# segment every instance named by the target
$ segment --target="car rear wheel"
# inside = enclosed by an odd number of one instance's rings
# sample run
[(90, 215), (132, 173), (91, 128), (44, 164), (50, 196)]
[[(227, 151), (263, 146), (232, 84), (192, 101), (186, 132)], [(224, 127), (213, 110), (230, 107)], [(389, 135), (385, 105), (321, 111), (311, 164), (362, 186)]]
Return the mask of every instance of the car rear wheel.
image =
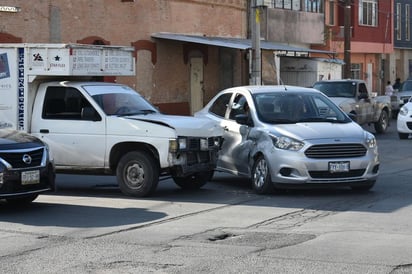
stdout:
[(214, 171), (212, 170), (213, 171), (199, 172), (189, 176), (183, 177), (178, 177), (174, 176), (172, 177), (174, 181), (177, 185), (183, 189), (198, 189), (205, 185), (208, 181), (210, 181), (213, 176)]
[(400, 139), (406, 139), (410, 136), (409, 135), (408, 133), (404, 133), (398, 132), (398, 135)]
[(261, 194), (267, 194), (273, 192), (274, 186), (271, 180), (271, 178), (268, 165), (263, 155), (260, 155), (256, 160), (253, 166), (252, 171), (252, 186), (256, 193)]
[(133, 151), (124, 155), (119, 162), (117, 169), (117, 178), (120, 189), (124, 194), (137, 197), (143, 197), (151, 195), (157, 187), (159, 179), (159, 168), (153, 156), (143, 151)]
[(378, 133), (383, 133), (386, 131), (389, 124), (389, 116), (386, 110), (383, 110), (381, 113), (381, 114), (378, 121), (374, 124), (375, 131)]

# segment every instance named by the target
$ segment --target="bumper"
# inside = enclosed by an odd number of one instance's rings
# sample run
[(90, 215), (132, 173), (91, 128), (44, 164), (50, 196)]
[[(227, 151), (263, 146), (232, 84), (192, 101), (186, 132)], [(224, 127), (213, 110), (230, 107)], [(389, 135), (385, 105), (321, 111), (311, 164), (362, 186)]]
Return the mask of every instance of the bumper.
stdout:
[(0, 176), (2, 176), (2, 181), (0, 181), (0, 199), (5, 198), (15, 198), (22, 197), (33, 194), (37, 194), (41, 193), (55, 190), (55, 177), (54, 168), (51, 164), (46, 167), (39, 169), (35, 169), (23, 170), (28, 171), (39, 170), (40, 176), (38, 183), (24, 184), (22, 182), (22, 170), (6, 170), (0, 171)]
[(397, 131), (403, 133), (412, 133), (412, 116), (411, 118), (409, 114), (406, 116), (402, 115), (398, 115), (397, 120)]
[(187, 176), (195, 173), (202, 172), (213, 171), (216, 167), (218, 156), (218, 150), (211, 150), (209, 151), (189, 151), (182, 153), (174, 154), (170, 154), (169, 158), (173, 164), (171, 170), (173, 174), (180, 177)]
[[(377, 179), (379, 172), (379, 164), (377, 148), (368, 151), (365, 156), (353, 158), (317, 159), (308, 158), (303, 153), (295, 152), (272, 153), (266, 156), (269, 165), (272, 180), (275, 185), (289, 185), (289, 187), (298, 186), (326, 186), (334, 185), (349, 186), (361, 185)], [(345, 162), (349, 164), (349, 170), (342, 172), (331, 172), (329, 167), (332, 162), (338, 163)]]

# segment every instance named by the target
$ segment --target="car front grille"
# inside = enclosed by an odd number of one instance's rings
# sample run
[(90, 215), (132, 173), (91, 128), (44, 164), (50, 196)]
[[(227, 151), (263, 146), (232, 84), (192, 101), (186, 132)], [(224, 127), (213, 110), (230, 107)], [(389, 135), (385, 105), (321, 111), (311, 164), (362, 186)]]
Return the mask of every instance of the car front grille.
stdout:
[[(43, 158), (44, 148), (38, 148), (40, 149), (30, 150), (18, 150), (14, 151), (2, 152), (0, 150), (0, 158), (4, 161), (11, 165), (13, 169), (24, 168), (36, 167), (41, 166), (42, 160)], [(30, 161), (25, 161), (22, 159), (30, 159)]]
[(408, 129), (412, 130), (412, 122), (407, 122), (406, 124), (408, 128)]
[(310, 176), (315, 179), (331, 179), (346, 178), (359, 177), (363, 175), (365, 171), (365, 169), (358, 169), (354, 170), (351, 170), (348, 172), (332, 173), (328, 171), (309, 171)]
[(323, 145), (316, 145), (312, 146), (305, 151), (305, 155), (309, 158), (319, 159), (338, 158), (344, 158), (361, 157), (366, 155), (367, 149), (363, 145), (359, 144), (327, 144)]

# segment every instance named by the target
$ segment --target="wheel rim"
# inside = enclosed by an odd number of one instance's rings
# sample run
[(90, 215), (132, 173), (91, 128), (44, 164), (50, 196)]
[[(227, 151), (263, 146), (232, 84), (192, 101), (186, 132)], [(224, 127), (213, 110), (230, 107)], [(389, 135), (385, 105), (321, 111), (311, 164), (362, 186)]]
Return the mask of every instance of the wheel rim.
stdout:
[(268, 170), (266, 162), (263, 158), (257, 162), (256, 167), (254, 173), (254, 183), (257, 188), (261, 188), (264, 184), (266, 179)]
[(382, 128), (385, 129), (387, 128), (387, 119), (388, 121), (387, 117), (386, 112), (383, 112), (382, 115), (382, 120), (381, 125), (382, 123)]
[(144, 168), (140, 165), (136, 163), (127, 167), (125, 176), (127, 185), (131, 188), (137, 189), (142, 187), (144, 182), (145, 177), (144, 174)]

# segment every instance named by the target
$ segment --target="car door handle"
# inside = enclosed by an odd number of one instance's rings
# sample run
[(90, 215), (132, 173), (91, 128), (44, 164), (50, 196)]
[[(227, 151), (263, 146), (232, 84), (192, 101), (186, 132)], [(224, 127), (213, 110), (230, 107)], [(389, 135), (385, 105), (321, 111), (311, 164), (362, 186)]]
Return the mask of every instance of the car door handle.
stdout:
[(49, 130), (47, 129), (40, 129), (40, 133), (49, 133)]
[(225, 131), (229, 131), (229, 128), (226, 126), (224, 126), (223, 129)]

